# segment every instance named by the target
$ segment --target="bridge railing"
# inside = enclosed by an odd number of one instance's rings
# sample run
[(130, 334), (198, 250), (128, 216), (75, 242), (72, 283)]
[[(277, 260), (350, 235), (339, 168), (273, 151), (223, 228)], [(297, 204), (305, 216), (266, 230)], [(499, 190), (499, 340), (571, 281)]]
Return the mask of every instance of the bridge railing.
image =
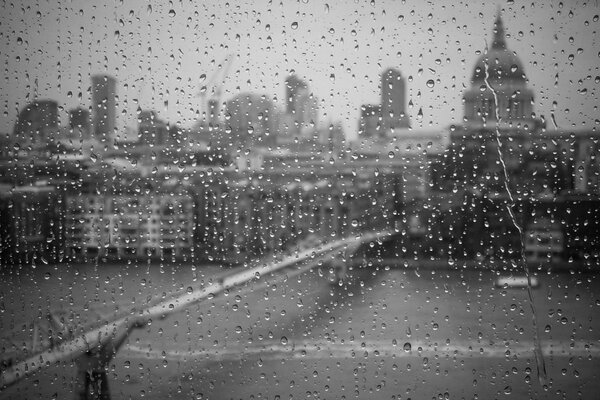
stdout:
[(378, 240), (392, 233), (388, 231), (362, 234), (336, 240), (317, 247), (289, 255), (276, 262), (259, 265), (236, 274), (228, 276), (198, 290), (177, 296), (141, 311), (136, 315), (130, 315), (119, 318), (98, 328), (93, 329), (80, 336), (53, 345), (26, 359), (7, 366), (0, 374), (0, 390), (5, 388), (29, 376), (39, 370), (65, 360), (75, 361), (79, 367), (81, 398), (88, 398), (89, 390), (106, 390), (106, 367), (133, 329), (145, 326), (154, 319), (163, 319), (172, 314), (177, 313), (196, 303), (215, 296), (231, 288), (241, 285), (269, 274), (284, 270), (304, 261), (321, 258), (334, 252), (355, 247), (363, 243)]

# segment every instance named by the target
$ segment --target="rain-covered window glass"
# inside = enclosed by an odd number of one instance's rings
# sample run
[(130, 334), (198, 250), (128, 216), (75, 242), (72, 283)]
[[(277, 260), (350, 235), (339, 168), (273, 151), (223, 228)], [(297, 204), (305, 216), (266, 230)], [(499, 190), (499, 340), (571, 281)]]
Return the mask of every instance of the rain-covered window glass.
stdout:
[(168, 399), (355, 399), (595, 399), (600, 391), (600, 147), (599, 116), (600, 6), (594, 1), (423, 2), (414, 0), (152, 1), (38, 1), (0, 2), (0, 59), (3, 64), (0, 123), (0, 397), (8, 399)]

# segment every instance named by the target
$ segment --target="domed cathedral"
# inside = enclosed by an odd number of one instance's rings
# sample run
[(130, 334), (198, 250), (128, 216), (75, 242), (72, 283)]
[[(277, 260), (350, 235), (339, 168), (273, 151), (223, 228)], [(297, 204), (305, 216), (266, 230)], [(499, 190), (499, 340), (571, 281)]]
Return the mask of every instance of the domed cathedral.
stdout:
[(524, 130), (533, 129), (537, 122), (533, 116), (533, 107), (534, 95), (532, 90), (527, 87), (527, 80), (522, 65), (516, 54), (507, 48), (503, 23), (499, 13), (494, 24), (492, 44), (491, 48), (483, 53), (477, 61), (472, 76), (470, 89), (464, 93), (464, 118), (467, 125), (476, 126), (481, 125), (494, 126), (499, 123), (501, 127), (519, 127)]
[[(478, 59), (473, 70), (470, 88), (463, 94), (464, 110), (464, 124), (457, 126), (452, 126), (450, 134), (451, 142), (446, 162), (446, 170), (450, 183), (456, 186), (466, 185), (472, 189), (481, 190), (489, 190), (505, 196), (504, 175), (503, 167), (506, 167), (513, 188), (518, 191), (524, 182), (519, 176), (524, 172), (523, 167), (528, 161), (531, 136), (543, 128), (542, 120), (536, 117), (533, 110), (534, 94), (530, 88), (521, 62), (516, 54), (507, 47), (503, 22), (499, 12), (494, 23), (491, 45)], [(497, 143), (501, 142), (500, 153)]]

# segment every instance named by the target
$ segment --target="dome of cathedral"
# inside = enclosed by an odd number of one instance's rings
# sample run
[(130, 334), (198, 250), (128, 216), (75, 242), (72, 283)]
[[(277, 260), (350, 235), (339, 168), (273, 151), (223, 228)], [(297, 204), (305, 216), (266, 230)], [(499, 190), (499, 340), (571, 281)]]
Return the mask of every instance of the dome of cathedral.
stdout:
[(487, 76), (488, 82), (502, 84), (526, 84), (526, 79), (522, 65), (516, 54), (506, 48), (504, 29), (500, 16), (498, 16), (494, 25), (494, 35), (492, 45), (490, 49), (479, 57), (476, 63), (471, 80), (473, 84), (484, 84)]
[(534, 93), (529, 87), (521, 62), (515, 53), (507, 49), (503, 23), (499, 13), (494, 24), (492, 43), (489, 49), (479, 57), (475, 65), (471, 81), (471, 87), (463, 93), (464, 107), (464, 118), (467, 123), (477, 125), (486, 124), (492, 121), (500, 121), (516, 126), (520, 124), (524, 125), (533, 118)]

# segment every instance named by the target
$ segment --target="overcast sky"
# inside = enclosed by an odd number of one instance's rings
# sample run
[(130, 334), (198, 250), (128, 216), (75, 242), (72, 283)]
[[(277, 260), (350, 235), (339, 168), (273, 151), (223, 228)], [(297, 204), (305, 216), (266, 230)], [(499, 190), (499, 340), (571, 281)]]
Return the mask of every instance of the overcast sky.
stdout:
[[(342, 121), (348, 136), (354, 137), (361, 103), (379, 103), (379, 73), (389, 66), (397, 67), (407, 79), (407, 101), (414, 105), (408, 110), (415, 128), (439, 128), (462, 121), (462, 93), (467, 88), (477, 57), (490, 42), (497, 7), (501, 8), (506, 31), (508, 48), (518, 53), (536, 97), (535, 111), (548, 117), (554, 112), (559, 127), (590, 127), (598, 125), (598, 109), (600, 47), (598, 29), (599, 1), (554, 1), (541, 5), (530, 0), (475, 4), (471, 2), (377, 1), (217, 1), (63, 1), (3, 1), (0, 19), (0, 54), (5, 66), (0, 94), (0, 132), (12, 132), (18, 110), (34, 98), (56, 99), (64, 109), (90, 105), (90, 74), (107, 72), (118, 79), (118, 127), (135, 126), (135, 112), (138, 107), (157, 110), (161, 118), (185, 127), (192, 126), (200, 109), (199, 91), (203, 73), (210, 78), (228, 52), (235, 56), (232, 68), (223, 85), (223, 101), (241, 92), (250, 91), (270, 96), (283, 109), (284, 79), (292, 70), (304, 78), (320, 101), (320, 120)], [(434, 80), (433, 88), (425, 83)], [(67, 124), (65, 111), (62, 123)], [(417, 115), (422, 108), (423, 118)]]

